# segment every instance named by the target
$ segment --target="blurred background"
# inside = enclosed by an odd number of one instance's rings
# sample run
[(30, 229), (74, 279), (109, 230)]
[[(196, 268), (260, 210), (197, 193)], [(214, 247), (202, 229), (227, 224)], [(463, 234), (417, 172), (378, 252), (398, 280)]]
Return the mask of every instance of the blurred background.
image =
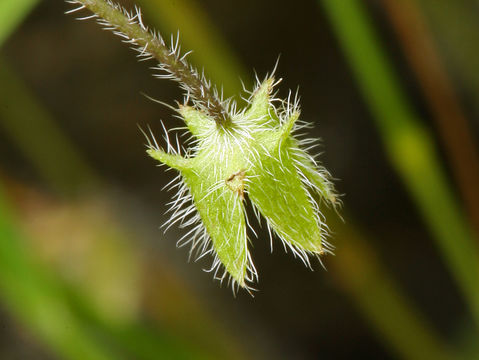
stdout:
[[(173, 194), (161, 189), (175, 176), (145, 156), (145, 140), (138, 127), (151, 129), (160, 138), (162, 119), (168, 129), (183, 126), (170, 109), (147, 99), (142, 93), (172, 105), (183, 97), (175, 84), (151, 77), (153, 62), (138, 63), (133, 52), (114, 35), (101, 29), (93, 20), (78, 22), (74, 18), (90, 14), (63, 15), (71, 6), (59, 0), (0, 0), (0, 359), (365, 359), (479, 359), (479, 235), (479, 2), (472, 0), (308, 0), (300, 1), (138, 0), (146, 22), (167, 37), (180, 31), (183, 51), (195, 50), (188, 58), (228, 94), (240, 100), (241, 80), (251, 89), (255, 72), (260, 79), (272, 70), (279, 55), (280, 97), (299, 87), (303, 120), (315, 123), (310, 135), (321, 138), (321, 161), (336, 179), (337, 190), (343, 195), (343, 223), (335, 213), (325, 208), (337, 255), (324, 258), (327, 272), (315, 261), (312, 272), (277, 243), (272, 254), (264, 228), (252, 239), (251, 252), (260, 277), (254, 297), (240, 291), (236, 296), (204, 271), (213, 259), (188, 262), (188, 249), (175, 247), (184, 230), (174, 227), (165, 233), (159, 228), (168, 218), (167, 203)], [(130, 10), (134, 2), (120, 1)]]

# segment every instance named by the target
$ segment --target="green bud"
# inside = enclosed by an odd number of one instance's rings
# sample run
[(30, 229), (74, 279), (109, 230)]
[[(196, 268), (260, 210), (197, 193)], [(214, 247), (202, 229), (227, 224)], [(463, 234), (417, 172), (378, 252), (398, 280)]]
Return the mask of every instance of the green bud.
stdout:
[[(319, 198), (334, 205), (336, 198), (327, 171), (319, 167), (311, 156), (301, 149), (301, 142), (292, 135), (298, 127), (299, 110), (297, 102), (282, 102), (278, 109), (270, 98), (275, 79), (269, 77), (252, 94), (247, 109), (231, 115), (231, 123), (220, 126), (206, 114), (192, 107), (182, 105), (178, 110), (196, 140), (192, 155), (186, 158), (174, 153), (167, 153), (155, 146), (150, 146), (148, 154), (162, 163), (179, 171), (183, 184), (177, 197), (171, 223), (178, 221), (196, 226), (190, 231), (192, 248), (198, 250), (200, 255), (213, 251), (215, 258), (212, 269), (218, 278), (223, 279), (229, 274), (234, 284), (247, 288), (258, 277), (248, 249), (247, 224), (243, 197), (248, 196), (256, 211), (265, 218), (269, 229), (279, 237), (287, 248), (309, 265), (309, 255), (320, 256), (332, 249), (325, 240), (327, 233), (319, 208)], [(221, 263), (225, 268), (225, 273), (218, 273)]]

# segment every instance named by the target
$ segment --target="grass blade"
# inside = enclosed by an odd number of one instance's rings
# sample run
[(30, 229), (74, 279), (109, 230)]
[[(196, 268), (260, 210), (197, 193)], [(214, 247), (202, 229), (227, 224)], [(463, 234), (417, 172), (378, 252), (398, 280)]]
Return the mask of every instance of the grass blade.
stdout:
[(13, 32), (16, 28), (23, 20), (27, 15), (36, 5), (40, 1), (36, 0), (2, 0), (0, 3), (0, 48), (5, 41)]
[(425, 222), (435, 239), (445, 261), (462, 291), (479, 326), (479, 262), (477, 248), (470, 229), (457, 202), (452, 193), (429, 132), (420, 122), (400, 89), (399, 82), (381, 46), (378, 37), (370, 23), (366, 12), (360, 1), (352, 0), (337, 1), (333, 0), (322, 0), (322, 5), (335, 31), (357, 80), (359, 86), (371, 111), (389, 159), (400, 175), (417, 206)]

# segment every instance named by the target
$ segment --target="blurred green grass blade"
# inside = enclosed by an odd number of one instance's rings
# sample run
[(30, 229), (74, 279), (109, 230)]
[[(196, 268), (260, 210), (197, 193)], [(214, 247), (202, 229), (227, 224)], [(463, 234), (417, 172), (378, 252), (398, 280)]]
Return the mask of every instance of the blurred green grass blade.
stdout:
[(361, 2), (356, 0), (322, 0), (323, 7), (328, 16), (352, 68), (362, 92), (370, 108), (390, 160), (402, 178), (439, 247), (445, 261), (454, 275), (460, 288), (463, 292), (474, 316), (479, 325), (479, 265), (477, 248), (470, 229), (450, 189), (430, 134), (418, 120), (406, 100), (399, 86), (399, 82), (382, 49)]
[(195, 359), (220, 358), (224, 357), (229, 358), (231, 354), (214, 356), (205, 349), (205, 351), (197, 344), (193, 344), (188, 339), (184, 339), (173, 336), (167, 331), (162, 331), (156, 328), (137, 322), (119, 322), (111, 321), (93, 308), (78, 292), (74, 287), (65, 284), (65, 291), (68, 295), (69, 303), (76, 311), (81, 319), (87, 324), (89, 328), (94, 329), (94, 333), (101, 338), (114, 349), (118, 349), (127, 359), (146, 360), (155, 360), (159, 358), (166, 359)]
[(338, 229), (336, 236), (343, 240), (340, 249), (340, 254), (331, 264), (334, 268), (334, 273), (339, 275), (339, 283), (343, 288), (355, 301), (362, 314), (367, 318), (379, 337), (380, 337), (403, 358), (420, 360), (431, 359), (437, 360), (458, 359), (452, 353), (448, 346), (431, 327), (415, 307), (401, 292), (388, 274), (387, 270), (374, 253), (367, 240), (355, 225), (341, 226), (338, 221), (332, 228)]
[(225, 97), (238, 95), (242, 89), (240, 79), (242, 79), (246, 84), (251, 82), (251, 78), (234, 55), (233, 50), (214, 27), (200, 4), (192, 0), (138, 0), (146, 15), (161, 32), (165, 38), (169, 39), (169, 34), (175, 34), (179, 31), (183, 51), (194, 50), (188, 57), (192, 62), (205, 69), (206, 74), (220, 89), (223, 85)]
[(8, 310), (63, 359), (81, 360), (86, 359), (99, 360), (136, 359), (140, 360), (173, 359), (201, 359), (212, 358), (204, 354), (197, 344), (192, 344), (189, 340), (173, 336), (166, 331), (159, 331), (135, 321), (121, 322), (113, 321), (107, 316), (101, 313), (73, 286), (66, 283), (47, 269), (44, 265), (40, 264), (28, 250), (27, 241), (16, 229), (18, 228), (10, 215), (10, 210), (0, 187), (0, 301), (4, 302)]
[(0, 125), (50, 185), (54, 189), (60, 193), (70, 195), (75, 193), (86, 185), (93, 186), (97, 183), (92, 171), (82, 157), (63, 134), (44, 108), (36, 100), (22, 82), (9, 68), (8, 64), (0, 56)]
[(13, 32), (16, 28), (23, 20), (27, 15), (35, 6), (40, 0), (0, 0), (0, 48), (4, 42)]
[(87, 334), (81, 323), (62, 299), (63, 295), (58, 285), (30, 256), (25, 247), (25, 241), (17, 231), (15, 225), (9, 215), (9, 209), (0, 188), (0, 279), (1, 299), (7, 307), (11, 311), (40, 338), (64, 359), (81, 360), (87, 359), (96, 360), (118, 359), (104, 350)]
[(466, 87), (472, 100), (469, 104), (475, 107), (476, 113), (479, 113), (479, 45), (479, 24), (478, 17), (479, 1), (421, 0), (416, 0), (426, 16), (437, 40), (437, 42), (447, 63), (451, 67), (453, 75), (459, 77), (461, 86)]

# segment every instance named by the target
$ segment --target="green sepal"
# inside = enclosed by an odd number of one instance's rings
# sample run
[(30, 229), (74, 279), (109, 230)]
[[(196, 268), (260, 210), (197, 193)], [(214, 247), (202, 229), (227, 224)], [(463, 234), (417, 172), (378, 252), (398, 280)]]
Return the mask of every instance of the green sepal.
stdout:
[(324, 199), (330, 203), (333, 207), (338, 205), (338, 199), (331, 182), (328, 178), (330, 177), (329, 173), (325, 170), (321, 171), (318, 170), (317, 167), (311, 160), (300, 153), (293, 154), (295, 155), (297, 161), (296, 164), (297, 167), (313, 186), (313, 189), (317, 191), (323, 200)]
[(177, 154), (171, 154), (167, 153), (162, 150), (158, 149), (149, 149), (145, 152), (154, 159), (159, 161), (162, 163), (167, 165), (172, 168), (179, 170), (186, 170), (190, 168), (191, 164), (190, 159), (187, 159)]
[(265, 80), (255, 91), (252, 96), (251, 100), (251, 104), (248, 109), (245, 113), (245, 117), (249, 119), (249, 121), (258, 125), (270, 124), (272, 126), (279, 124), (279, 121), (275, 115), (272, 107), (270, 103), (270, 98), (274, 83), (274, 78), (271, 77)]
[(212, 169), (208, 168), (199, 169), (199, 172), (188, 172), (182, 173), (185, 182), (189, 188), (196, 208), (203, 224), (211, 239), (213, 247), (219, 259), (233, 279), (241, 286), (245, 287), (245, 278), (247, 274), (248, 256), (246, 226), (243, 201), (240, 194), (231, 190), (227, 185), (226, 180), (222, 176), (217, 180), (213, 175)]
[(318, 254), (323, 254), (321, 226), (316, 212), (294, 164), (293, 159), (288, 148), (278, 146), (278, 157), (274, 156), (268, 157), (250, 171), (255, 180), (248, 183), (248, 195), (252, 202), (267, 220), (269, 225), (279, 236), (283, 241), (294, 246), (303, 258), (302, 250)]
[(193, 135), (200, 138), (205, 136), (211, 129), (215, 127), (215, 121), (205, 113), (190, 106), (184, 105), (180, 105), (178, 111), (184, 119), (188, 128)]

